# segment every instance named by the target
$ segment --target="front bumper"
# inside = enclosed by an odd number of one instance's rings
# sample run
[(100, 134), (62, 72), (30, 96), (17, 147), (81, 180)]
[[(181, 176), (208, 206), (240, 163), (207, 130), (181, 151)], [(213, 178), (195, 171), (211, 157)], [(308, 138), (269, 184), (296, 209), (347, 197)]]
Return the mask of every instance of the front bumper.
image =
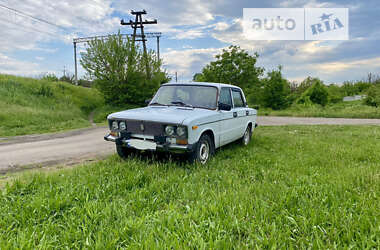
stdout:
[(133, 139), (129, 137), (131, 136), (121, 137), (116, 137), (110, 134), (109, 134), (104, 137), (104, 140), (114, 142), (118, 145), (122, 145), (127, 147), (134, 148), (138, 150), (161, 151), (165, 152), (182, 153), (191, 152), (194, 150), (195, 144), (182, 145), (172, 144), (164, 141), (167, 141), (162, 139), (164, 138), (156, 138), (152, 141), (148, 141), (155, 144), (155, 149), (149, 148), (143, 149), (132, 146), (132, 142), (139, 141), (145, 141), (142, 139)]

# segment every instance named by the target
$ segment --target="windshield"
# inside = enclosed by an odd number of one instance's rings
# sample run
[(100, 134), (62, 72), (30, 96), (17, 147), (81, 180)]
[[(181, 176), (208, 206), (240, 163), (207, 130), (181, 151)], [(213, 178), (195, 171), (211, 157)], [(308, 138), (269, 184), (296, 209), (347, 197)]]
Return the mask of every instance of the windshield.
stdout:
[(216, 109), (217, 95), (217, 88), (210, 86), (184, 85), (166, 85), (168, 86), (163, 86), (159, 89), (154, 97), (150, 103), (152, 105), (184, 106), (200, 108), (212, 109)]

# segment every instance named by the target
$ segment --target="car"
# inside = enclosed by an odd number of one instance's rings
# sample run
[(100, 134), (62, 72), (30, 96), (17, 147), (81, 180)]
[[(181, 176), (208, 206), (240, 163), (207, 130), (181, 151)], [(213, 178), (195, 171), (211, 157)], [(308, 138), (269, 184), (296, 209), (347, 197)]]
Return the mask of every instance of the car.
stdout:
[(194, 82), (186, 83), (167, 83), (162, 85), (151, 100), (147, 102), (149, 106), (140, 108), (127, 110), (111, 114), (107, 118), (110, 131), (103, 139), (116, 143), (116, 151), (120, 157), (127, 158), (133, 151), (159, 151), (186, 154), (190, 162), (207, 163), (216, 149), (239, 139), (244, 146), (249, 144), (253, 132), (256, 127), (257, 110), (248, 107), (245, 96), (241, 88), (233, 85), (218, 83)]

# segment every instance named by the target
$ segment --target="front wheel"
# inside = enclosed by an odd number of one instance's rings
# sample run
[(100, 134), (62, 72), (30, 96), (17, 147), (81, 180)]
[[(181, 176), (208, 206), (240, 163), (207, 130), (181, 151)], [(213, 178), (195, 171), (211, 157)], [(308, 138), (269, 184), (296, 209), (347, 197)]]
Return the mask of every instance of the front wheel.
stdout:
[(201, 164), (206, 164), (211, 157), (214, 151), (215, 150), (214, 145), (209, 135), (205, 134), (203, 135), (202, 135), (197, 144), (194, 151), (190, 154), (189, 159), (191, 163), (197, 162)]
[(116, 145), (116, 150), (120, 158), (125, 159), (133, 153), (132, 149), (126, 147), (121, 145)]

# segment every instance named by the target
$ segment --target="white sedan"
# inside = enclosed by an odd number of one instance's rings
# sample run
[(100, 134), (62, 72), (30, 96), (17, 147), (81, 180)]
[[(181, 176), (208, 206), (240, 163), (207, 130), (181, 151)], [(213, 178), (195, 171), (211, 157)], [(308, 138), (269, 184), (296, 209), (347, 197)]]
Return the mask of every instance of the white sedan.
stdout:
[(111, 132), (103, 138), (116, 143), (116, 150), (120, 157), (125, 158), (134, 150), (156, 150), (188, 154), (190, 161), (205, 164), (214, 153), (215, 149), (234, 141), (241, 140), (242, 144), (246, 145), (250, 142), (252, 133), (256, 126), (257, 110), (248, 107), (243, 91), (238, 86), (218, 83), (209, 83), (192, 82), (188, 83), (168, 83), (161, 86), (147, 107), (128, 110), (110, 114), (108, 118), (109, 125)]

